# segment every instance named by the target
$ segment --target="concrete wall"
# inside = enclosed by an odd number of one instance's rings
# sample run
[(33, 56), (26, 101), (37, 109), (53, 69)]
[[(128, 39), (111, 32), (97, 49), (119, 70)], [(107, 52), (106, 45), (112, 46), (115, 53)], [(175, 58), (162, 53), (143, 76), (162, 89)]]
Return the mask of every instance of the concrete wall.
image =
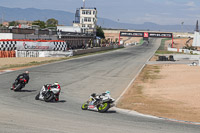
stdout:
[(80, 55), (84, 54), (97, 52), (102, 51), (114, 49), (118, 48), (122, 48), (125, 46), (123, 45), (119, 45), (121, 46), (115, 45), (112, 46), (104, 47), (91, 48), (89, 49), (75, 50), (73, 51), (73, 55)]
[(13, 39), (13, 34), (11, 33), (0, 33), (0, 40), (3, 39)]
[(66, 57), (73, 56), (73, 51), (64, 51), (66, 52), (60, 51), (16, 51), (16, 57)]

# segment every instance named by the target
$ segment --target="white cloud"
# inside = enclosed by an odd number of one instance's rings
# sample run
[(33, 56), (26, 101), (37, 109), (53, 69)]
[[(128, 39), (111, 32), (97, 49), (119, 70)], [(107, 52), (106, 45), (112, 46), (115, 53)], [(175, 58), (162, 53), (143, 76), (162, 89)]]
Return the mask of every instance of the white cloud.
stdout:
[(196, 7), (195, 3), (192, 1), (191, 1), (187, 3), (186, 2), (185, 6), (192, 7)]
[(173, 1), (167, 0), (166, 2), (165, 0), (165, 5), (172, 6), (177, 5), (177, 3)]

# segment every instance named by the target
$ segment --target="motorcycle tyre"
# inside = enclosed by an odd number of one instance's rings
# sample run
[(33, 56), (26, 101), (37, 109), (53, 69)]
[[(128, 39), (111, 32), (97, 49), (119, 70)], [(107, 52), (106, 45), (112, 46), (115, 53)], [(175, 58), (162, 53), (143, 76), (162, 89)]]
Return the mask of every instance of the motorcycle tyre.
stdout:
[(16, 86), (14, 90), (15, 91), (20, 91), (22, 89), (22, 85), (20, 84), (16, 85)]
[(98, 112), (103, 113), (107, 111), (110, 107), (110, 103), (106, 103), (108, 102), (102, 104), (105, 104), (103, 105), (107, 104), (107, 106), (102, 109), (100, 105), (97, 107), (98, 111)]
[(82, 110), (87, 110), (88, 108), (88, 103), (84, 103), (81, 107)]
[(46, 96), (44, 96), (44, 100), (45, 102), (49, 102), (53, 101), (54, 97), (54, 93), (52, 92), (47, 92), (50, 94), (49, 98), (46, 98)]
[(38, 93), (35, 98), (35, 100), (39, 100), (40, 93)]

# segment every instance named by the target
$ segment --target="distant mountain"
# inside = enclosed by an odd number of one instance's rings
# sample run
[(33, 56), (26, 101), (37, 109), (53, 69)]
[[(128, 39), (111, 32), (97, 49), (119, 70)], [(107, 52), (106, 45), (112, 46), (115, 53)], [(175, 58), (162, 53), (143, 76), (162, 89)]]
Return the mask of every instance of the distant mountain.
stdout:
[[(45, 9), (41, 9), (29, 8), (25, 9), (17, 8), (9, 8), (0, 6), (0, 15), (2, 15), (3, 19), (7, 21), (20, 20), (25, 20), (29, 21), (40, 20), (45, 21), (50, 18), (54, 18), (58, 20), (59, 22), (59, 24), (66, 25), (72, 25), (73, 22), (75, 18), (75, 13), (73, 13), (65, 11), (53, 10)], [(138, 24), (122, 23), (118, 22), (108, 19), (102, 18), (98, 18), (98, 25), (102, 26), (104, 28), (124, 29), (141, 30), (147, 30), (166, 31), (186, 31), (193, 32), (195, 28), (195, 26), (193, 25), (183, 25), (183, 27), (180, 26), (182, 25), (159, 25), (154, 23), (148, 22), (147, 22), (143, 24)]]

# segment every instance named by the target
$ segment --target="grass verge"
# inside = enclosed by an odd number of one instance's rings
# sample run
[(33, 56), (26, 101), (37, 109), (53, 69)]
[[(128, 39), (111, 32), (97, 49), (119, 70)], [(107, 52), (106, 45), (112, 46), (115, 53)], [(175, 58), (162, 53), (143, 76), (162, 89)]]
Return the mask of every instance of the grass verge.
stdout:
[(117, 106), (117, 107), (131, 110), (135, 110), (140, 112), (141, 110), (141, 106), (143, 109), (143, 105), (145, 105), (148, 100), (147, 101), (147, 96), (143, 93), (143, 89), (144, 90), (146, 86), (144, 85), (147, 83), (153, 84), (156, 79), (158, 79), (163, 78), (159, 75), (161, 67), (162, 66), (152, 65), (146, 65), (134, 82), (134, 83), (124, 95), (120, 100)]

